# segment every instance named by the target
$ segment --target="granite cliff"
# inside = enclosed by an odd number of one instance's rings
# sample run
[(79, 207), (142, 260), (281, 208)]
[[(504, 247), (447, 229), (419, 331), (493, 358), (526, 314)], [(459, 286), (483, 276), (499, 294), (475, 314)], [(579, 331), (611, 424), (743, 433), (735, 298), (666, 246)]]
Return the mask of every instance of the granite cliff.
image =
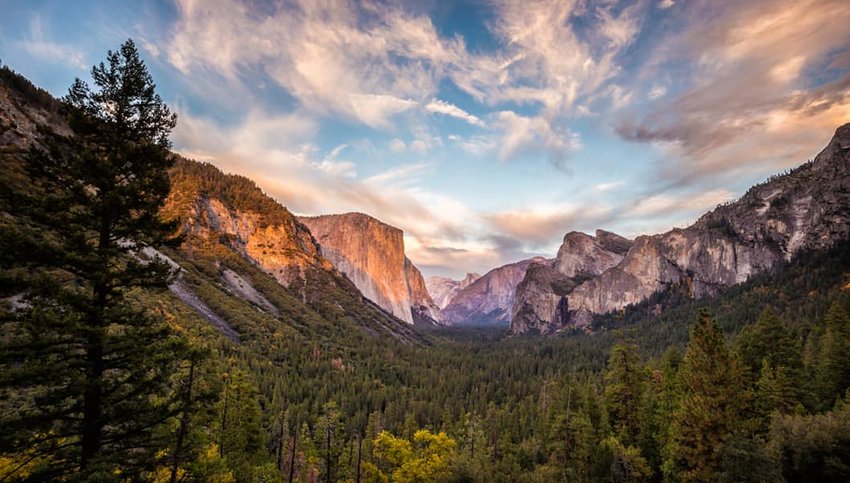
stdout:
[[(512, 333), (536, 332), (549, 333), (568, 327), (585, 327), (595, 314), (610, 312), (641, 301), (652, 294), (678, 284), (685, 286), (692, 297), (711, 295), (725, 287), (736, 284), (784, 259), (789, 259), (802, 250), (828, 248), (837, 240), (850, 239), (850, 123), (838, 128), (833, 138), (815, 159), (752, 188), (738, 200), (709, 211), (690, 227), (674, 229), (662, 234), (638, 237), (627, 251), (622, 240), (603, 248), (607, 254), (594, 244), (575, 242), (582, 237), (566, 237), (557, 260), (567, 260), (564, 264), (529, 271), (531, 278), (524, 281), (513, 308)], [(599, 269), (616, 260), (621, 255), (621, 259), (598, 274)], [(578, 280), (574, 275), (587, 276), (586, 280)]]
[(599, 275), (620, 263), (633, 242), (613, 233), (597, 230), (595, 237), (579, 232), (571, 232), (566, 235), (555, 259), (540, 261), (529, 266), (524, 278), (517, 287), (511, 310), (512, 329), (514, 333), (534, 332), (547, 333), (553, 332), (563, 327), (570, 320), (565, 297), (583, 282)]
[(440, 312), (427, 290), (421, 273), (405, 255), (402, 231), (365, 214), (356, 213), (299, 218), (309, 229), (320, 246), (321, 254), (350, 279), (363, 295), (400, 319), (410, 324), (417, 322), (437, 323), (440, 319)]

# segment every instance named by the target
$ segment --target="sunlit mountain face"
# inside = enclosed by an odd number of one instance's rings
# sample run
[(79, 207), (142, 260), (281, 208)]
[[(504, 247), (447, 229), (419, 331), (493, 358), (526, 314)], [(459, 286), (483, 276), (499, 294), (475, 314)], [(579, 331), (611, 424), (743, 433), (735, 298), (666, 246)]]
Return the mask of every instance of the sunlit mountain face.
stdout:
[(690, 224), (705, 210), (738, 197), (751, 185), (812, 157), (850, 114), (850, 12), (846, 1), (580, 1), (360, 2), (179, 0), (174, 2), (3, 2), (0, 18), (0, 60), (56, 95), (63, 95), (75, 77), (88, 78), (88, 68), (127, 37), (134, 37), (165, 101), (180, 114), (172, 142), (179, 153), (252, 178), (267, 192), (300, 216), (360, 211), (404, 230), (405, 253), (427, 275), (459, 277), (538, 255), (554, 257), (564, 233), (602, 228), (630, 237)]

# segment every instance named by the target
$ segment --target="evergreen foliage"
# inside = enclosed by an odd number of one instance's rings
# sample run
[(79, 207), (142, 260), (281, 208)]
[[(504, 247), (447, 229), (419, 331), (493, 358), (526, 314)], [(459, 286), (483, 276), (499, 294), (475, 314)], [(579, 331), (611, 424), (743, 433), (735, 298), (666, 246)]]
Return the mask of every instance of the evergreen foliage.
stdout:
[(44, 148), (35, 147), (23, 164), (32, 184), (22, 191), (19, 186), (3, 187), (2, 210), (15, 218), (4, 217), (0, 248), (2, 268), (14, 292), (24, 295), (19, 310), (4, 315), (2, 349), (3, 433), (0, 440), (6, 450), (27, 451), (35, 460), (50, 454), (48, 463), (30, 473), (54, 479), (75, 471), (87, 478), (102, 479), (109, 475), (131, 476), (152, 467), (156, 460), (155, 429), (169, 419), (176, 410), (170, 385), (183, 345), (160, 314), (134, 302), (133, 295), (141, 289), (164, 289), (170, 276), (170, 266), (159, 258), (140, 260), (142, 252), (173, 241), (174, 225), (159, 220), (159, 210), (169, 191), (169, 134), (176, 120), (155, 92), (154, 85), (131, 40), (117, 52), (109, 52), (107, 62), (92, 69), (96, 90), (77, 79), (65, 99), (74, 136), (45, 133)]

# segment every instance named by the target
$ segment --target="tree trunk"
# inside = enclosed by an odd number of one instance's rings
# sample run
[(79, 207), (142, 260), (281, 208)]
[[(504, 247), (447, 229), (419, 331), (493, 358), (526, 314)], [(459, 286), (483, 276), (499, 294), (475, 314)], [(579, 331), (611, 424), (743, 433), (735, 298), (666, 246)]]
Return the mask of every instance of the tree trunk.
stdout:
[[(86, 360), (87, 364), (83, 406), (83, 424), (82, 428), (80, 469), (86, 469), (101, 447), (103, 427), (102, 419), (103, 405), (104, 341), (105, 334), (103, 317), (108, 290), (104, 281), (98, 279), (95, 283), (92, 291), (94, 306), (87, 319), (87, 328)], [(101, 230), (100, 246), (105, 248), (109, 237)], [(104, 268), (108, 265), (103, 263)]]
[(81, 460), (80, 465), (81, 469), (86, 469), (91, 461), (100, 449), (102, 440), (102, 380), (104, 368), (103, 361), (103, 335), (101, 329), (96, 329), (89, 335), (86, 351), (87, 366), (86, 377), (86, 383), (84, 391), (82, 438), (81, 445)]
[(224, 443), (226, 428), (227, 417), (228, 393), (227, 389), (228, 387), (227, 381), (225, 381), (224, 388), (224, 396), (222, 412), (220, 433), (219, 450), (219, 456), (223, 458), (224, 456)]
[(284, 456), (283, 454), (284, 450), (285, 432), (285, 418), (283, 417), (281, 418), (280, 433), (280, 438), (278, 446), (277, 455), (277, 464), (279, 472), (283, 472), (283, 460)]
[(184, 393), (182, 414), (174, 453), (170, 481), (170, 483), (177, 483), (177, 478), (181, 455), (183, 451), (183, 446), (186, 434), (188, 431), (190, 412), (192, 401), (192, 391), (194, 380), (194, 376), (196, 361), (194, 356), (190, 363), (188, 380), (186, 389)]

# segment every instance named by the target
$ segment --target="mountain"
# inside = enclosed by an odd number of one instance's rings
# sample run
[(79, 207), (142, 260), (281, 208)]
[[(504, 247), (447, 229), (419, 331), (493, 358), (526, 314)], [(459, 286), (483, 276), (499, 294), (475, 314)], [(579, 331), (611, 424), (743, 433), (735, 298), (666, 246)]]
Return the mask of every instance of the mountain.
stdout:
[[(185, 240), (179, 249), (166, 249), (163, 253), (147, 252), (140, 256), (160, 255), (171, 261), (179, 275), (170, 286), (171, 294), (158, 301), (174, 312), (185, 313), (186, 308), (230, 341), (245, 344), (264, 333), (285, 334), (292, 342), (300, 338), (326, 340), (332, 336), (337, 346), (345, 339), (347, 344), (363, 346), (363, 338), (386, 336), (406, 344), (421, 344), (424, 339), (404, 323), (363, 297), (354, 285), (324, 257), (309, 230), (284, 207), (261, 191), (254, 182), (240, 176), (225, 174), (210, 164), (191, 161), (175, 155), (177, 160), (171, 171), (171, 192), (161, 212), (163, 217), (178, 220)], [(61, 103), (10, 70), (2, 69), (0, 73), (0, 156), (9, 188), (25, 190), (28, 181), (21, 164), (31, 146), (41, 143), (42, 129), (68, 135), (70, 131), (63, 116)]]
[(528, 269), (521, 283), (517, 286), (516, 293), (511, 309), (512, 331), (517, 334), (531, 331), (549, 333), (563, 326), (568, 320), (568, 308), (563, 298), (584, 281), (597, 276), (620, 263), (632, 245), (631, 241), (612, 233), (597, 229), (595, 237), (579, 232), (571, 232), (566, 235), (555, 259), (533, 263)]
[(541, 257), (535, 257), (491, 270), (457, 293), (442, 311), (443, 319), (449, 324), (490, 323), (498, 323), (509, 322), (511, 309), (517, 285), (522, 281), (528, 268), (533, 263), (546, 261)]
[(476, 273), (467, 273), (465, 277), (461, 280), (454, 280), (450, 278), (434, 276), (427, 278), (425, 282), (427, 289), (433, 300), (440, 309), (445, 308), (451, 301), (457, 293), (481, 277), (481, 275)]
[[(402, 322), (366, 299), (351, 282), (321, 255), (320, 248), (307, 227), (284, 207), (266, 195), (250, 180), (241, 176), (225, 174), (209, 163), (200, 163), (179, 157), (171, 171), (171, 192), (161, 212), (165, 218), (178, 220), (185, 238), (181, 248), (167, 253), (181, 268), (181, 276), (170, 286), (173, 293), (232, 340), (234, 335), (222, 327), (223, 321), (240, 338), (269, 330), (277, 323), (293, 324), (304, 336), (317, 337), (316, 329), (328, 337), (327, 326), (340, 338), (387, 335), (406, 343), (421, 343), (421, 338)], [(263, 320), (249, 330), (244, 324), (260, 315)], [(237, 308), (245, 305), (255, 308), (253, 313)]]
[(322, 254), (340, 271), (345, 274), (365, 296), (400, 319), (411, 325), (416, 321), (434, 324), (441, 319), (439, 309), (433, 301), (426, 288), (425, 282), (420, 272), (404, 253), (403, 231), (359, 212), (338, 215), (328, 215), (299, 218), (308, 228), (318, 242)]
[[(651, 236), (640, 236), (617, 263), (574, 286), (564, 286), (558, 274), (568, 276), (570, 271), (535, 269), (537, 280), (529, 280), (513, 310), (512, 333), (535, 331), (550, 333), (572, 326), (585, 327), (595, 315), (621, 309), (674, 286), (684, 286), (689, 296), (696, 298), (717, 294), (723, 288), (740, 283), (804, 250), (819, 250), (831, 247), (836, 241), (850, 239), (850, 123), (839, 127), (827, 146), (811, 161), (753, 187), (738, 200), (710, 211), (689, 227)], [(586, 245), (574, 256), (576, 268), (587, 268), (582, 262), (603, 256), (607, 263), (614, 260), (617, 252), (606, 255), (593, 245)], [(566, 238), (558, 257), (581, 247)], [(619, 239), (615, 244), (621, 251), (626, 245)], [(593, 262), (598, 269), (604, 266)]]

